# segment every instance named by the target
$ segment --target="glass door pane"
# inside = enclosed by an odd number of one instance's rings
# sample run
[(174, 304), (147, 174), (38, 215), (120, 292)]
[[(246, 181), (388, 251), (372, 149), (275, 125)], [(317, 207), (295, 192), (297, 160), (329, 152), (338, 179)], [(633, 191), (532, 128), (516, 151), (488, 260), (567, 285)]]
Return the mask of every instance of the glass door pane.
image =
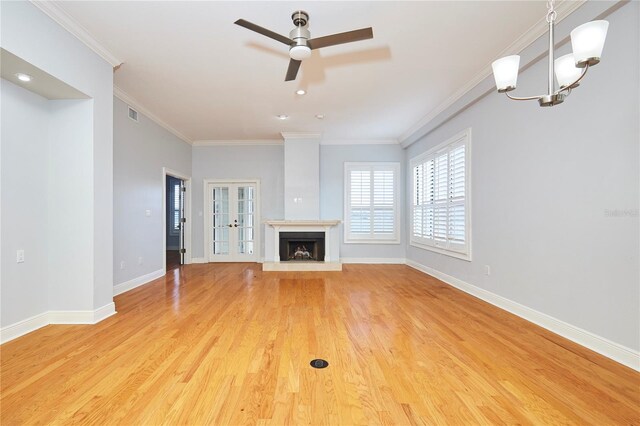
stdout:
[(255, 235), (254, 235), (256, 227), (255, 220), (255, 186), (251, 185), (242, 185), (237, 187), (237, 220), (237, 228), (238, 254), (242, 254), (253, 255), (254, 251)]
[(229, 187), (213, 187), (212, 194), (212, 235), (211, 244), (212, 254), (217, 255), (230, 255), (230, 216)]

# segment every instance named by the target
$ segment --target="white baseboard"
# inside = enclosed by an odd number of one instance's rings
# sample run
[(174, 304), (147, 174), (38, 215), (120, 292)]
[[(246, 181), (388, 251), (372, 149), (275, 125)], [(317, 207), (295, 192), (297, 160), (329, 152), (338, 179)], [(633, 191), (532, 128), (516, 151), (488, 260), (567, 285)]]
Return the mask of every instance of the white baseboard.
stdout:
[(407, 259), (401, 258), (352, 258), (346, 257), (341, 258), (341, 262), (345, 264), (405, 264)]
[(117, 313), (114, 302), (111, 302), (93, 311), (93, 325)]
[(48, 311), (0, 329), (0, 344), (4, 343), (51, 324), (95, 324), (115, 314), (116, 315), (115, 304), (112, 302), (104, 306), (95, 310), (81, 311)]
[(429, 267), (408, 259), (405, 263), (411, 267), (434, 277), (448, 284), (529, 321), (611, 359), (640, 372), (640, 353), (624, 346), (555, 318), (483, 289)]
[(192, 258), (191, 261), (191, 263), (196, 264), (200, 264), (207, 263), (206, 259), (204, 258)]
[(49, 323), (48, 311), (44, 313), (34, 316), (2, 328), (0, 330), (0, 343), (4, 343), (31, 332), (50, 324)]
[(135, 278), (126, 282), (118, 284), (114, 286), (114, 291), (113, 295), (116, 296), (152, 281), (163, 276), (164, 276), (165, 272), (161, 269), (155, 271)]

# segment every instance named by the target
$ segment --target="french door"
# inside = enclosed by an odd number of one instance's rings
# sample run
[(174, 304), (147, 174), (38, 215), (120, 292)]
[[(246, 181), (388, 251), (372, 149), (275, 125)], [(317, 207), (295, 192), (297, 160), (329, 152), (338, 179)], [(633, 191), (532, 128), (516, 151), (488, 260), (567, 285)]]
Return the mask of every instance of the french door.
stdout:
[(258, 192), (257, 182), (209, 182), (207, 186), (208, 210), (208, 224), (207, 228), (208, 238), (208, 262), (257, 262), (258, 242), (257, 240), (259, 229)]

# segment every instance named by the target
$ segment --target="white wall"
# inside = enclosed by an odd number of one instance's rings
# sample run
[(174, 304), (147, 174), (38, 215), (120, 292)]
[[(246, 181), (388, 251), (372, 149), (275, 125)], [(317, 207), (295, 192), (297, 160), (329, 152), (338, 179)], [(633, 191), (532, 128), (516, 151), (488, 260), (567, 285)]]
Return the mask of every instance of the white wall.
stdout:
[[(141, 113), (138, 114), (139, 123), (128, 118), (128, 105), (116, 97), (113, 102), (114, 132), (114, 243), (113, 264), (114, 286), (163, 269), (163, 237), (165, 226), (162, 220), (162, 195), (165, 190), (162, 174), (164, 166), (185, 176), (191, 176), (191, 146), (155, 123)], [(146, 217), (145, 210), (151, 210), (151, 216)], [(124, 261), (124, 269), (119, 268)], [(138, 264), (141, 257), (143, 264)]]
[[(82, 183), (73, 182), (70, 186), (78, 190), (72, 197), (81, 211), (77, 212), (76, 219), (56, 248), (67, 266), (78, 250), (85, 250), (77, 261), (83, 262), (82, 273), (67, 276), (60, 289), (64, 309), (93, 311), (99, 308), (109, 308), (113, 313), (112, 290), (112, 133), (113, 127), (112, 114), (113, 68), (77, 39), (41, 12), (31, 2), (3, 2), (2, 8), (0, 41), (3, 48), (89, 96), (91, 101), (77, 101), (72, 108), (81, 114), (74, 117), (79, 127), (70, 127), (64, 123), (68, 105), (49, 103), (51, 117), (55, 117), (55, 121), (47, 131), (52, 150), (47, 160), (48, 167), (66, 169), (57, 171), (62, 176), (83, 177)], [(32, 310), (32, 300), (18, 301), (2, 298), (3, 309), (9, 304), (24, 303), (9, 309), (14, 313), (10, 321), (25, 319)], [(2, 251), (2, 266), (15, 262), (15, 246)], [(3, 176), (2, 186), (16, 184), (10, 175)], [(66, 150), (72, 151), (76, 158), (52, 155)], [(4, 215), (16, 212), (2, 200)], [(23, 271), (40, 266), (24, 262)], [(12, 166), (30, 168), (28, 162), (16, 163)], [(2, 290), (11, 285), (2, 279)], [(30, 213), (18, 211), (27, 220)], [(53, 218), (45, 211), (39, 216)], [(14, 125), (3, 120), (3, 133), (5, 125)], [(66, 140), (65, 135), (75, 140)], [(59, 309), (56, 305), (49, 309)]]
[[(42, 313), (48, 309), (47, 270), (48, 265), (47, 248), (47, 193), (48, 131), (50, 116), (48, 101), (41, 97), (2, 79), (0, 88), (1, 102), (1, 174), (2, 183), (0, 198), (2, 203), (1, 230), (2, 234), (1, 243), (2, 262), (1, 267), (1, 310), (0, 323), (5, 326)], [(16, 263), (16, 249), (25, 249), (25, 263)]]
[(319, 174), (319, 136), (316, 138), (304, 138), (300, 139), (285, 137), (284, 146), (284, 220), (319, 220), (319, 195), (320, 191)]
[[(404, 151), (400, 145), (320, 145), (320, 219), (343, 219), (344, 213), (344, 162), (399, 162), (401, 166), (401, 176), (403, 176), (405, 165)], [(403, 224), (401, 224), (400, 232), (401, 240), (400, 244), (345, 244), (343, 234), (343, 224), (340, 224), (340, 257), (348, 259), (404, 259), (406, 252), (405, 234)], [(403, 178), (400, 187), (400, 202), (401, 216), (403, 219), (405, 183)]]
[[(193, 233), (192, 243), (193, 257), (198, 258), (204, 258), (204, 222), (203, 179), (259, 179), (261, 183), (261, 220), (276, 219), (282, 219), (284, 215), (284, 156), (283, 145), (268, 145), (266, 146), (193, 146), (193, 197), (192, 201)], [(261, 224), (261, 246), (260, 257), (264, 257), (264, 225)]]
[[(407, 149), (407, 160), (469, 127), (473, 128), (472, 191), (473, 262), (468, 262), (413, 247), (408, 247), (407, 258), (637, 351), (640, 347), (639, 182), (639, 72), (639, 3), (631, 2), (609, 16), (610, 26), (602, 62), (590, 71), (583, 82), (562, 105), (542, 109), (534, 102), (518, 103), (492, 92)], [(548, 64), (542, 60), (520, 75), (518, 92), (522, 94), (543, 92)], [(626, 211), (631, 213), (620, 217), (607, 216), (607, 211)], [(484, 276), (484, 265), (491, 265), (491, 276)]]

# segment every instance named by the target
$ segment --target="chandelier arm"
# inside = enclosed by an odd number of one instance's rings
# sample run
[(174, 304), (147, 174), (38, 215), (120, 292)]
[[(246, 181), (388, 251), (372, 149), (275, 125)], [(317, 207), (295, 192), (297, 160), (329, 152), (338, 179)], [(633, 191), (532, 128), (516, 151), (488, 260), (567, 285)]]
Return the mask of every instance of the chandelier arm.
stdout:
[(518, 97), (512, 96), (507, 92), (505, 92), (506, 96), (511, 99), (514, 100), (521, 101), (532, 100), (536, 100), (541, 99), (544, 95), (535, 96), (525, 97)]
[(554, 93), (555, 94), (561, 93), (563, 91), (568, 91), (567, 95), (568, 95), (572, 88), (582, 80), (586, 74), (589, 67), (588, 62), (583, 69), (583, 70), (579, 78), (569, 85), (562, 88), (561, 88)]

